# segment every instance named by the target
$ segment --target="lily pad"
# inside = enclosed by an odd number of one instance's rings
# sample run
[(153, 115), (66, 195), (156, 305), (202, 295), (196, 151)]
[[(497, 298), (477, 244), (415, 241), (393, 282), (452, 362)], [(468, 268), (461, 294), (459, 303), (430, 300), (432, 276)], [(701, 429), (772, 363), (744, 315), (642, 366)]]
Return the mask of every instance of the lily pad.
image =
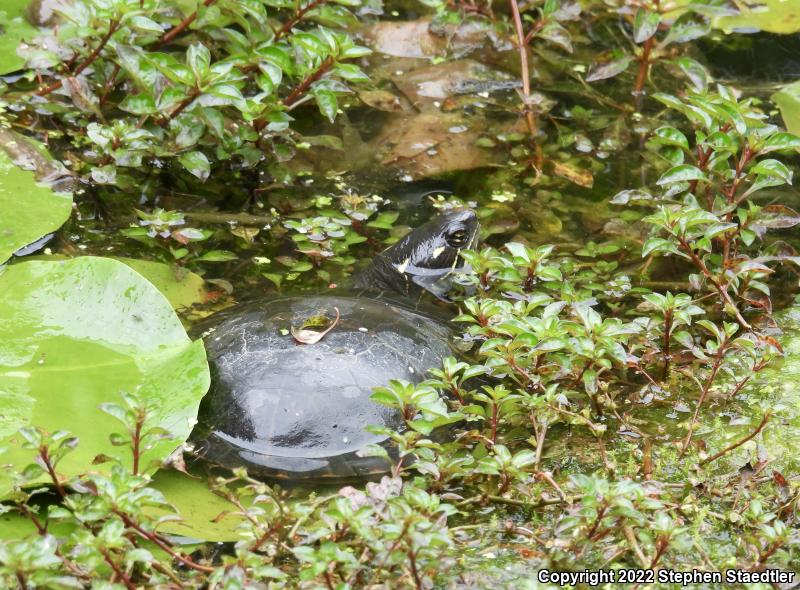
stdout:
[(4, 0), (0, 9), (0, 74), (5, 74), (22, 68), (26, 61), (17, 55), (17, 47), (21, 41), (31, 39), (38, 34), (38, 29), (29, 23), (24, 16), (26, 8), (30, 0)]
[(190, 307), (195, 304), (205, 302), (207, 298), (204, 279), (195, 273), (178, 266), (159, 262), (126, 258), (117, 258), (150, 281), (166, 298), (174, 309), (178, 310)]
[[(98, 409), (101, 403), (119, 403), (121, 392), (135, 393), (152, 411), (150, 427), (159, 426), (171, 432), (175, 439), (161, 441), (145, 453), (140, 464), (151, 468), (166, 457), (189, 436), (201, 400), (209, 385), (209, 374), (202, 341), (191, 342), (166, 298), (143, 277), (119, 261), (104, 258), (84, 257), (66, 261), (30, 261), (10, 266), (0, 273), (0, 377), (0, 446), (7, 449), (0, 459), (7, 467), (0, 476), (0, 494), (9, 488), (11, 471), (22, 469), (31, 462), (31, 451), (22, 449), (18, 429), (31, 424), (51, 431), (66, 430), (77, 436), (81, 444), (58, 465), (60, 475), (71, 476), (84, 472), (98, 455), (114, 456), (130, 464), (129, 448), (112, 446), (108, 437), (124, 427)], [(109, 463), (100, 463), (92, 468), (105, 472)]]
[(781, 34), (793, 34), (800, 31), (800, 3), (795, 0), (760, 0), (756, 3), (749, 4), (742, 2), (736, 3), (740, 8), (740, 13), (734, 16), (721, 16), (713, 20), (714, 26), (723, 30), (728, 33), (733, 32), (751, 32), (762, 31)]
[[(152, 487), (160, 491), (175, 508), (182, 520), (167, 520), (158, 527), (160, 532), (199, 540), (219, 542), (231, 542), (244, 539), (243, 532), (240, 528), (243, 518), (228, 513), (238, 510), (235, 506), (210, 490), (205, 475), (196, 478), (172, 469), (160, 470), (154, 477)], [(155, 511), (154, 516), (164, 516), (161, 512)]]
[(45, 158), (32, 142), (8, 131), (0, 130), (0, 193), (0, 246), (0, 264), (6, 261), (18, 249), (57, 229), (68, 219), (72, 209), (72, 194), (67, 192), (55, 192), (46, 182), (39, 182), (45, 179), (53, 179), (52, 175), (54, 166), (38, 166), (39, 162), (46, 162)]
[(778, 106), (786, 128), (791, 132), (796, 134), (800, 133), (800, 82), (795, 82), (785, 86), (780, 90), (771, 96), (771, 100)]

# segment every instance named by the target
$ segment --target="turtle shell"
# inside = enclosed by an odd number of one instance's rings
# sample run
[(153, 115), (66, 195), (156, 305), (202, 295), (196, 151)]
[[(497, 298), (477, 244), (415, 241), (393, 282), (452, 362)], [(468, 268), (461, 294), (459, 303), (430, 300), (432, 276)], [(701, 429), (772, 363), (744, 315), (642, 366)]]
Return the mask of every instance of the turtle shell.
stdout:
[[(213, 316), (195, 328), (204, 338), (212, 375), (212, 388), (204, 399), (193, 440), (204, 458), (229, 468), (244, 466), (252, 475), (293, 479), (353, 479), (388, 471), (386, 459), (359, 454), (369, 444), (386, 444), (386, 437), (364, 431), (369, 424), (402, 430), (403, 421), (399, 413), (370, 400), (373, 388), (386, 385), (391, 378), (417, 383), (424, 379), (428, 369), (441, 364), (442, 358), (450, 354), (450, 326), (432, 315), (388, 301), (346, 296), (300, 296), (269, 299), (239, 306)], [(298, 344), (291, 332), (313, 317), (335, 318), (337, 308), (341, 317), (331, 331), (315, 344)]]

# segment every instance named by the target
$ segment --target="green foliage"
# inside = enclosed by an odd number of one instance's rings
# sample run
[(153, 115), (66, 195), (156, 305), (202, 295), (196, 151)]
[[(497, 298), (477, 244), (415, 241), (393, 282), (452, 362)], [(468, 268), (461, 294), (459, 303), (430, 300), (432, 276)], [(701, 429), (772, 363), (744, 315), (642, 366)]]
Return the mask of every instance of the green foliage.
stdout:
[(46, 96), (54, 113), (65, 123), (74, 146), (87, 155), (78, 172), (91, 177), (95, 183), (130, 187), (138, 167), (172, 159), (203, 182), (209, 177), (212, 162), (229, 161), (254, 166), (265, 157), (283, 159), (300, 137), (289, 127), (295, 118), (289, 112), (313, 98), (324, 116), (332, 122), (338, 111), (337, 96), (349, 92), (349, 85), (365, 81), (367, 76), (351, 61), (369, 53), (342, 30), (355, 21), (351, 10), (358, 2), (313, 1), (304, 3), (256, 2), (245, 0), (210, 0), (194, 5), (177, 1), (95, 0), (64, 3), (59, 10), (62, 22), (21, 50), (30, 66), (45, 82), (25, 100), (31, 110)]
[[(208, 380), (199, 343), (191, 345), (166, 301), (138, 274), (106, 259), (15, 262), (3, 271), (0, 336), (0, 396), (5, 396), (7, 501), (0, 506), (0, 587), (423, 588), (453, 585), (502, 586), (484, 572), (506, 552), (524, 571), (641, 568), (724, 570), (796, 569), (798, 488), (791, 446), (798, 423), (795, 391), (779, 379), (795, 374), (791, 366), (760, 373), (783, 351), (771, 328), (773, 295), (786, 287), (785, 274), (800, 258), (771, 231), (796, 227), (800, 214), (775, 200), (791, 181), (799, 138), (772, 125), (766, 105), (725, 86), (712, 88), (710, 75), (687, 51), (731, 8), (725, 2), (694, 3), (682, 14), (659, 2), (546, 2), (521, 4), (520, 25), (481, 2), (427, 2), (437, 13), (427, 33), (444, 31), (447, 47), (426, 69), (460, 53), (459, 36), (474, 26), (500, 50), (510, 38), (522, 46), (533, 85), (558, 99), (521, 87), (521, 95), (454, 94), (435, 107), (512, 116), (528, 126), (493, 129), (476, 140), (485, 149), (504, 149), (510, 161), (499, 169), (456, 178), (460, 197), (434, 198), (434, 206), (472, 205), (485, 225), (486, 247), (462, 254), (473, 270), (459, 279), (469, 295), (456, 297), (459, 358), (449, 357), (419, 385), (393, 380), (373, 392), (372, 400), (403, 417), (405, 428), (385, 433), (395, 448), (370, 447), (361, 452), (386, 457), (391, 470), (380, 482), (308, 493), (254, 480), (245, 472), (190, 479), (179, 451), (168, 458), (175, 469), (151, 474), (187, 436)], [(359, 130), (335, 116), (366, 77), (351, 31), (360, 2), (244, 0), (93, 0), (64, 4), (60, 23), (22, 49), (30, 69), (12, 82), (1, 109), (4, 123), (32, 129), (66, 149), (59, 154), (92, 190), (76, 204), (81, 217), (63, 233), (64, 250), (119, 246), (90, 236), (106, 232), (170, 265), (125, 261), (179, 306), (204, 301), (201, 273), (213, 284), (250, 291), (331, 286), (404, 231), (401, 215), (420, 213), (428, 203), (406, 204), (349, 189), (338, 169), (273, 192), (264, 177), (285, 186), (293, 156), (317, 147), (345, 153)], [(127, 200), (123, 221), (109, 231), (91, 217), (119, 204), (110, 195)], [(602, 217), (610, 172), (621, 168), (615, 220)], [(223, 548), (182, 546), (172, 535), (235, 543)], [(582, 188), (583, 203), (560, 190), (567, 181)], [(608, 50), (594, 66), (580, 61), (597, 54), (598, 38)], [(197, 214), (195, 204), (204, 198), (222, 210)], [(561, 227), (579, 218), (577, 240)], [(664, 75), (680, 71), (689, 90)], [(662, 93), (646, 97), (649, 77)], [(35, 228), (31, 240), (55, 228)], [(323, 135), (300, 135), (316, 125)]]

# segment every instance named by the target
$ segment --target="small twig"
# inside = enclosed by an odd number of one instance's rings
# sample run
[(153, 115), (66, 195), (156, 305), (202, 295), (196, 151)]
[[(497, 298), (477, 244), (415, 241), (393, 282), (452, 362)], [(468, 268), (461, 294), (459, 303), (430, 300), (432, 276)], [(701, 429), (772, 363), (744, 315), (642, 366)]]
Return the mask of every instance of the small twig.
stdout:
[(535, 453), (535, 458), (533, 466), (538, 469), (542, 456), (545, 438), (548, 428), (548, 423), (546, 421), (541, 423), (539, 431), (537, 434), (537, 444)]
[(623, 525), (623, 532), (638, 560), (642, 568), (648, 568), (649, 562), (645, 556), (639, 544), (634, 531), (630, 525)]
[(542, 479), (548, 483), (552, 487), (553, 487), (564, 502), (567, 502), (568, 498), (562, 489), (552, 477), (549, 473), (545, 472), (540, 472), (535, 475), (535, 479)]
[(529, 40), (524, 33), (521, 15), (517, 0), (510, 0), (510, 4), (513, 18), (514, 27), (517, 39), (516, 42), (519, 54), (522, 80), (523, 112), (528, 130), (535, 147), (535, 158), (534, 164), (537, 170), (541, 169), (542, 159), (541, 149), (537, 142), (538, 128), (535, 115), (531, 105), (531, 95), (530, 76), (528, 60), (528, 44)]
[(730, 445), (724, 449), (700, 462), (700, 465), (705, 465), (714, 461), (749, 441), (759, 434), (767, 424), (771, 417), (771, 413), (767, 412), (764, 416), (759, 424), (754, 431), (742, 439)]

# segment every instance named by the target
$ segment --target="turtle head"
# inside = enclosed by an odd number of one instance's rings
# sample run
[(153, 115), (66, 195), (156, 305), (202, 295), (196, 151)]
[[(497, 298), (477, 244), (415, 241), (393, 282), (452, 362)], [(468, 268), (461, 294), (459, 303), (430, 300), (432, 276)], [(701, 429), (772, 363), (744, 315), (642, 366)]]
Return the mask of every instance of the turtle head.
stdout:
[(449, 291), (456, 273), (468, 271), (469, 267), (460, 255), (463, 250), (477, 247), (480, 227), (476, 214), (468, 209), (455, 209), (441, 214), (414, 230), (384, 252), (383, 256), (398, 273), (405, 276), (406, 281), (414, 284), (441, 298)]

